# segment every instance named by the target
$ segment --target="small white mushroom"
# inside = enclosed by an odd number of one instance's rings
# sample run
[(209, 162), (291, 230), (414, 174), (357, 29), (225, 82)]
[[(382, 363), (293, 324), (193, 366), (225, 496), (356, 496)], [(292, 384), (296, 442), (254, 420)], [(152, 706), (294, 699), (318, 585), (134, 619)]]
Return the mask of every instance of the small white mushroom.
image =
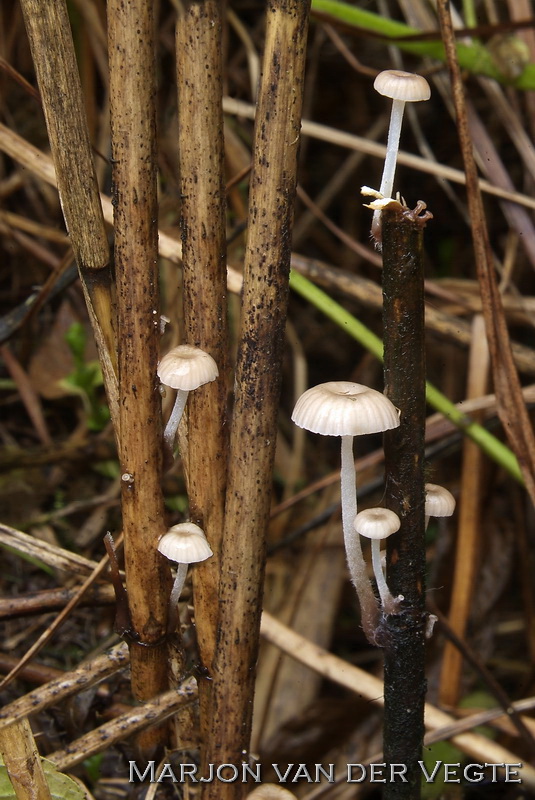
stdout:
[(386, 613), (393, 613), (397, 610), (399, 598), (395, 599), (389, 589), (384, 575), (381, 561), (380, 542), (400, 529), (400, 518), (391, 510), (379, 507), (364, 510), (356, 515), (354, 522), (354, 528), (357, 533), (371, 540), (372, 562), (378, 590), (380, 595), (383, 608)]
[[(393, 100), (387, 143), (387, 148), (380, 188), (379, 192), (382, 198), (390, 198), (392, 193), (403, 115), (406, 102), (415, 102), (427, 100), (430, 96), (430, 87), (427, 81), (423, 76), (399, 70), (385, 70), (377, 75), (374, 82), (374, 88), (380, 94)], [(372, 223), (372, 235), (378, 243), (381, 239), (381, 210), (377, 209), (374, 213)]]
[(449, 517), (454, 513), (456, 502), (452, 494), (445, 487), (430, 483), (425, 484), (425, 492), (426, 496), (425, 503), (425, 524), (426, 530), (428, 525), (430, 517)]
[(157, 550), (171, 561), (177, 562), (177, 571), (170, 598), (170, 608), (174, 610), (178, 603), (186, 579), (188, 564), (202, 562), (214, 554), (202, 529), (197, 525), (191, 522), (185, 522), (173, 526), (159, 540)]
[(308, 390), (298, 399), (291, 418), (297, 426), (318, 434), (341, 437), (341, 488), (342, 524), (349, 571), (357, 592), (361, 608), (362, 625), (367, 636), (372, 642), (378, 615), (377, 602), (368, 579), (359, 538), (354, 535), (353, 522), (357, 514), (357, 495), (353, 451), (353, 436), (385, 431), (399, 426), (399, 417), (395, 408), (385, 395), (364, 385), (345, 381), (323, 383)]
[(158, 376), (164, 385), (177, 390), (175, 403), (164, 432), (164, 443), (166, 451), (172, 454), (175, 435), (186, 404), (189, 392), (216, 379), (219, 373), (216, 362), (210, 355), (199, 348), (184, 344), (171, 349), (161, 360), (157, 369)]

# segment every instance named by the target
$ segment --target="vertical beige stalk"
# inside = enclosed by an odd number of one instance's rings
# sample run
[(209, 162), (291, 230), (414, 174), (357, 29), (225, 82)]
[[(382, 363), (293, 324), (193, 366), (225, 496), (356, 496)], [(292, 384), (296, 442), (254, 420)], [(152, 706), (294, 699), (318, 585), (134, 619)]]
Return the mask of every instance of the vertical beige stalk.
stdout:
[(47, 783), (39, 753), (28, 720), (24, 718), (4, 727), (0, 731), (0, 751), (16, 796), (18, 800), (51, 800), (51, 794)]
[[(139, 701), (150, 698), (167, 687), (167, 665), (165, 637), (167, 606), (170, 590), (169, 573), (156, 549), (158, 538), (164, 531), (163, 501), (161, 489), (161, 402), (156, 374), (159, 344), (156, 158), (154, 19), (152, 0), (110, 0), (108, 4), (111, 116), (115, 221), (115, 252), (118, 322), (120, 421), (120, 462), (123, 475), (122, 502), (126, 579), (133, 634), (130, 645), (133, 692)], [(159, 741), (156, 731), (155, 741), (145, 740), (143, 744), (148, 750)]]
[(221, 0), (206, 0), (202, 3), (184, 0), (178, 13), (176, 41), (179, 125), (179, 152), (182, 205), (181, 209), (185, 335), (187, 343), (199, 346), (214, 358), (219, 368), (219, 379), (192, 392), (188, 401), (188, 435), (187, 474), (190, 517), (203, 528), (214, 553), (213, 557), (198, 565), (193, 572), (195, 603), (195, 617), (200, 654), (205, 666), (210, 667), (214, 655), (217, 619), (217, 599), (224, 514), (224, 497), (227, 467), (226, 436), (227, 311), (226, 302), (226, 259), (222, 89)]
[[(481, 552), (480, 537), (480, 526), (483, 513), (482, 504), (485, 458), (481, 450), (472, 440), (465, 438), (463, 445), (463, 460), (460, 484), (459, 521), (454, 573), (449, 615), (449, 622), (454, 632), (461, 638), (465, 635)], [(486, 394), (489, 374), (489, 353), (483, 315), (474, 315), (472, 326), (472, 338), (469, 363), (467, 399), (480, 397)], [(442, 705), (453, 706), (458, 704), (461, 688), (462, 654), (452, 641), (446, 641), (441, 671), (440, 700)], [(482, 411), (471, 416), (476, 421), (481, 421), (483, 417)]]
[(112, 418), (116, 422), (118, 415), (114, 313), (109, 262), (109, 250), (92, 155), (80, 81), (65, 0), (20, 0), (37, 76), (56, 173), (58, 187), (63, 213), (78, 267), (99, 352)]
[[(256, 122), (249, 208), (249, 228), (245, 264), (241, 323), (235, 382), (235, 404), (230, 436), (230, 451), (221, 573), (219, 630), (213, 675), (212, 749), (208, 756), (208, 762), (238, 764), (247, 759), (249, 745), (264, 571), (265, 539), (271, 498), (272, 472), (276, 437), (282, 351), (287, 304), (292, 218), (300, 134), (303, 82), (309, 3), (298, 0), (268, 0), (266, 40)], [(242, 796), (238, 784), (206, 784), (203, 798), (234, 799)]]

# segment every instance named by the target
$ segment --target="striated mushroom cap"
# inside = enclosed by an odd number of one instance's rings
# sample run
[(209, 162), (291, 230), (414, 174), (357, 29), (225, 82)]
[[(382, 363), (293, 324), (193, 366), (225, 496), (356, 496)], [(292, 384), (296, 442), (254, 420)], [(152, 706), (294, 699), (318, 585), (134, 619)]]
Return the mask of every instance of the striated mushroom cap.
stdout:
[(426, 517), (446, 517), (450, 516), (454, 513), (456, 502), (452, 494), (445, 487), (430, 483), (426, 483), (425, 488), (426, 497), (425, 504), (425, 513)]
[(213, 555), (212, 551), (204, 533), (198, 525), (190, 522), (186, 522), (172, 526), (167, 533), (162, 536), (158, 543), (158, 551), (170, 560), (178, 563), (189, 564), (203, 561)]
[(385, 431), (399, 426), (399, 417), (396, 409), (384, 394), (361, 384), (344, 381), (336, 381), (318, 385), (304, 392), (296, 403), (292, 416), (293, 422), (300, 427), (315, 433), (335, 436), (358, 435)]
[(425, 78), (420, 75), (399, 70), (386, 70), (379, 73), (376, 77), (374, 83), (375, 90), (380, 94), (395, 100), (401, 100), (405, 102), (413, 102), (429, 100), (431, 92), (429, 84)]
[(157, 373), (162, 383), (167, 386), (184, 391), (191, 391), (218, 378), (218, 369), (215, 361), (210, 355), (199, 348), (190, 345), (184, 344), (171, 349), (161, 360), (157, 369)]
[(398, 515), (386, 508), (377, 507), (364, 510), (357, 514), (354, 521), (354, 527), (357, 533), (367, 538), (381, 540), (387, 538), (392, 534), (399, 530), (401, 524)]

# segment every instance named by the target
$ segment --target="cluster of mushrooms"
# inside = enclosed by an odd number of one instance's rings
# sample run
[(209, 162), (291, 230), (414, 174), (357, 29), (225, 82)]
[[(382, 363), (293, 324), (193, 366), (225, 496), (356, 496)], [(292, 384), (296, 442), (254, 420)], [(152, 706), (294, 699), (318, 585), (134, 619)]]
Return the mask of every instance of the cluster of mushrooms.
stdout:
[[(393, 597), (388, 587), (381, 562), (380, 543), (401, 528), (399, 517), (387, 508), (371, 508), (357, 513), (357, 497), (353, 442), (355, 436), (386, 431), (400, 426), (398, 411), (384, 394), (360, 384), (342, 381), (321, 384), (306, 391), (297, 402), (292, 415), (295, 424), (314, 433), (341, 437), (341, 494), (343, 535), (349, 571), (359, 599), (362, 626), (369, 640), (374, 642), (378, 619), (377, 600), (369, 580), (360, 542), (360, 535), (371, 540), (372, 564), (383, 612), (387, 614), (397, 613), (403, 596)], [(455, 500), (448, 490), (434, 484), (426, 484), (426, 500), (425, 507), (426, 527), (431, 516), (451, 516), (455, 507)]]
[[(219, 374), (215, 360), (208, 354), (199, 348), (183, 344), (172, 349), (161, 360), (158, 366), (157, 373), (162, 385), (177, 390), (175, 402), (164, 432), (164, 460), (168, 462), (173, 459), (174, 443), (179, 424), (183, 414), (190, 391), (215, 380)], [(209, 558), (213, 553), (202, 529), (193, 522), (184, 522), (173, 526), (160, 539), (158, 545), (159, 552), (171, 561), (177, 563), (177, 570), (170, 598), (170, 608), (173, 618), (186, 579), (188, 566), (193, 563), (199, 563)]]
[[(399, 412), (382, 393), (357, 383), (340, 381), (321, 384), (306, 391), (297, 402), (292, 415), (293, 422), (300, 427), (318, 434), (341, 437), (341, 496), (343, 533), (349, 571), (359, 599), (362, 626), (369, 640), (374, 642), (380, 608), (369, 578), (360, 542), (360, 535), (371, 540), (372, 564), (382, 611), (386, 614), (398, 613), (403, 596), (393, 597), (388, 587), (382, 566), (380, 542), (400, 529), (400, 520), (394, 512), (385, 508), (371, 508), (358, 513), (353, 444), (354, 436), (387, 431), (399, 426)], [(405, 103), (426, 100), (430, 97), (429, 83), (421, 76), (397, 70), (386, 70), (377, 76), (373, 86), (379, 93), (393, 100), (383, 175), (379, 191), (362, 186), (361, 194), (375, 198), (368, 206), (373, 210), (372, 235), (380, 249), (381, 239), (381, 210), (394, 201), (391, 197)], [(161, 359), (157, 373), (163, 385), (177, 390), (176, 400), (164, 433), (164, 456), (167, 463), (172, 462), (175, 437), (190, 391), (218, 378), (218, 370), (214, 359), (199, 348), (187, 344), (174, 348)], [(172, 609), (176, 609), (185, 580), (189, 564), (205, 560), (213, 554), (203, 531), (191, 521), (172, 526), (159, 542), (158, 551), (178, 565), (170, 602)], [(454, 498), (448, 490), (434, 484), (426, 484), (426, 528), (430, 517), (451, 516), (455, 507)]]

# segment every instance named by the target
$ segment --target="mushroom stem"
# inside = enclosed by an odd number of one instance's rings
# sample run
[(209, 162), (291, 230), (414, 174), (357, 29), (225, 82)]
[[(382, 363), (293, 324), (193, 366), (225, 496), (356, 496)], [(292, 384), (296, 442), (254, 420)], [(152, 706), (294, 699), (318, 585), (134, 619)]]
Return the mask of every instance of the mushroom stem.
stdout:
[(378, 538), (371, 541), (372, 562), (377, 586), (383, 607), (385, 603), (385, 600), (390, 594), (383, 571), (381, 562), (380, 541)]
[(375, 630), (378, 624), (379, 612), (377, 602), (368, 578), (359, 536), (355, 534), (353, 523), (357, 513), (357, 501), (356, 478), (353, 453), (353, 436), (346, 435), (341, 437), (341, 489), (342, 523), (347, 560), (351, 578), (356, 590), (361, 609), (361, 620), (363, 629), (369, 641), (374, 644), (375, 638)]
[(400, 137), (405, 104), (405, 100), (399, 100), (393, 99), (389, 131), (387, 141), (387, 149), (380, 188), (380, 193), (385, 197), (391, 197), (392, 194)]
[(166, 425), (163, 436), (165, 452), (173, 455), (174, 442), (176, 434), (187, 400), (189, 392), (178, 388), (173, 409)]
[(178, 563), (176, 574), (169, 601), (169, 607), (167, 627), (168, 632), (172, 632), (176, 630), (178, 622), (178, 604), (186, 579), (188, 567), (188, 563)]
[[(380, 189), (380, 193), (383, 197), (388, 198), (392, 196), (393, 186), (403, 117), (405, 104), (405, 100), (399, 100), (393, 99), (387, 143), (387, 147)], [(380, 240), (381, 216), (381, 210), (376, 210), (373, 215), (372, 222), (372, 235)]]
[(170, 597), (170, 606), (174, 608), (178, 604), (186, 579), (188, 567), (188, 563), (177, 563), (177, 569), (175, 578)]
[(381, 540), (377, 539), (371, 539), (371, 546), (372, 561), (376, 582), (384, 612), (388, 614), (396, 613), (399, 604), (392, 595), (388, 587), (381, 563), (381, 555), (380, 546)]

